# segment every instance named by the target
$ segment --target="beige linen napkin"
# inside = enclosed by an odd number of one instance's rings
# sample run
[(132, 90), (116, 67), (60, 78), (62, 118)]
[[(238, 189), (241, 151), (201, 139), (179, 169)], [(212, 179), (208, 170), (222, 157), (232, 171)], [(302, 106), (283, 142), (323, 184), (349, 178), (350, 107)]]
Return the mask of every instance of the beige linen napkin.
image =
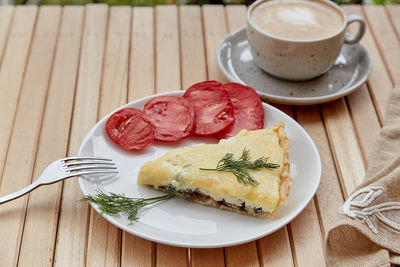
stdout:
[(329, 266), (390, 266), (390, 263), (400, 264), (400, 84), (397, 84), (393, 90), (386, 117), (385, 123), (373, 151), (364, 183), (353, 192), (340, 209), (336, 225), (328, 232), (326, 244), (327, 259)]

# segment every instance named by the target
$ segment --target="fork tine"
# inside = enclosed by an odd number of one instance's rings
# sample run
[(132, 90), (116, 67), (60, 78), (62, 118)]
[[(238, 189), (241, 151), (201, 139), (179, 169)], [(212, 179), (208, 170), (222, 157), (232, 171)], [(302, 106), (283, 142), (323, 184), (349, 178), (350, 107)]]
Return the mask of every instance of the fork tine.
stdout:
[(100, 170), (96, 171), (92, 170), (93, 171), (80, 171), (69, 174), (65, 177), (70, 177), (77, 176), (93, 174), (116, 174), (119, 172), (115, 170)]
[(82, 170), (96, 169), (100, 170), (105, 169), (117, 169), (117, 167), (115, 166), (107, 165), (103, 165), (98, 164), (94, 165), (87, 165), (71, 167), (65, 169), (65, 171), (69, 171), (67, 172)]
[(68, 157), (60, 159), (62, 161), (67, 162), (65, 161), (78, 160), (97, 160), (112, 161), (112, 159), (104, 158), (100, 157), (96, 157), (80, 156), (77, 156), (73, 157)]
[(75, 166), (78, 165), (90, 164), (97, 165), (95, 164), (110, 165), (115, 165), (115, 163), (114, 162), (104, 161), (106, 162), (97, 161), (81, 160), (83, 161), (78, 160), (80, 161), (67, 162), (63, 163), (63, 167)]

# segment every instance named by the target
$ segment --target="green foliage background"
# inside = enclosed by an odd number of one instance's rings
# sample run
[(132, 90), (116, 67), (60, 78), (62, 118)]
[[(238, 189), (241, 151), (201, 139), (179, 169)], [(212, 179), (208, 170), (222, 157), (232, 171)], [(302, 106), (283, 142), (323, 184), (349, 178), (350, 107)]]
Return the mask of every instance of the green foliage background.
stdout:
[[(215, 4), (243, 4), (248, 5), (255, 1), (253, 0), (14, 0), (14, 4), (23, 4), (27, 3), (31, 4), (48, 5), (82, 5), (90, 3), (105, 3), (111, 5), (120, 5), (143, 6), (152, 6), (166, 4), (176, 4), (180, 5), (185, 4), (192, 5)], [(331, 0), (339, 4), (375, 4), (379, 5), (392, 4), (400, 4), (400, 0)]]

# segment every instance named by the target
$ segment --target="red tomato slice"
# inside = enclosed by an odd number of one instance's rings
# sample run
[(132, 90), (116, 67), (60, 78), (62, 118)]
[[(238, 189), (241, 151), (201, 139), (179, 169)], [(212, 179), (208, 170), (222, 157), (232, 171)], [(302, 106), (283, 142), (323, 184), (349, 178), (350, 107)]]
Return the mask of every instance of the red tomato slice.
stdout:
[(183, 96), (192, 102), (195, 112), (195, 123), (193, 133), (199, 135), (210, 135), (221, 131), (230, 125), (233, 121), (233, 107), (227, 92), (223, 89), (222, 84), (216, 81), (207, 81), (199, 83), (193, 85), (187, 90)]
[(106, 132), (109, 137), (116, 143), (123, 148), (129, 150), (138, 150), (143, 148), (153, 143), (155, 134), (155, 129), (153, 125), (144, 117), (144, 113), (140, 110), (135, 108), (126, 108), (118, 111), (111, 115), (107, 121), (105, 127)]
[(238, 83), (228, 83), (223, 85), (223, 87), (228, 94), (233, 105), (234, 115), (235, 120), (232, 124), (223, 131), (216, 134), (217, 137), (221, 139), (228, 138), (234, 136), (238, 133), (243, 129), (250, 130), (255, 130), (262, 129), (264, 125), (264, 112), (261, 101), (258, 95), (254, 89), (243, 85)]
[(191, 102), (185, 98), (176, 96), (162, 96), (160, 97), (155, 97), (145, 104), (143, 111), (144, 111), (146, 119), (152, 122), (155, 127), (155, 138), (164, 141), (175, 141), (183, 139), (190, 134), (193, 128), (195, 116), (194, 108)]

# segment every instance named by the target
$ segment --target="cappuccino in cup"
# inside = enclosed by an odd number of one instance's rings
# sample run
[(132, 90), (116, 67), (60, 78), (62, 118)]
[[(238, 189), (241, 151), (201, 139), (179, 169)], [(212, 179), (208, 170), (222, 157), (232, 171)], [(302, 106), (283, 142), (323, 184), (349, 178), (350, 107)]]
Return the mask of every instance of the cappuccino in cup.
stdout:
[(338, 32), (342, 26), (344, 19), (341, 13), (327, 4), (308, 1), (269, 1), (259, 5), (252, 13), (251, 16), (252, 21), (263, 31), (277, 37), (292, 40), (315, 40), (325, 38)]
[[(250, 47), (255, 62), (268, 73), (279, 78), (296, 81), (308, 80), (320, 76), (329, 70), (339, 55), (343, 43), (355, 43), (359, 41), (364, 33), (365, 24), (361, 16), (354, 15), (346, 16), (339, 6), (327, 0), (259, 0), (251, 5), (247, 14), (247, 34)], [(358, 33), (354, 35), (346, 35), (345, 30), (347, 25), (357, 21), (360, 25)]]

